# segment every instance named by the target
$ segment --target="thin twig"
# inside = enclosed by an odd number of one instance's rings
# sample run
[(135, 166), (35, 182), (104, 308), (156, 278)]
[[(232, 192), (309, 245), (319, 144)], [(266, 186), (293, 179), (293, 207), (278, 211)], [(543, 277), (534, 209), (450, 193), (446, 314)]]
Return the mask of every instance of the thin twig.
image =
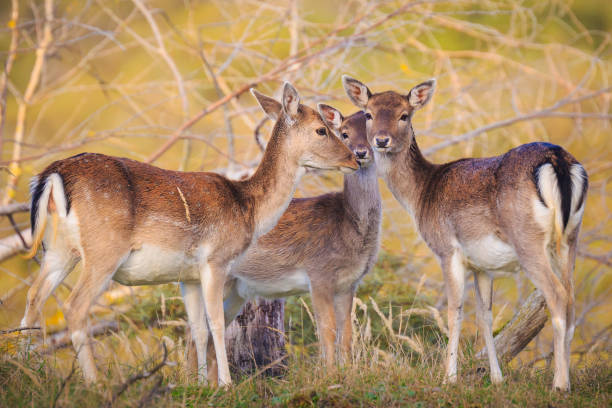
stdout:
[(166, 365), (168, 355), (168, 351), (164, 341), (162, 341), (163, 357), (161, 361), (154, 367), (149, 371), (144, 371), (132, 376), (117, 388), (108, 404), (105, 407), (109, 407), (113, 406), (119, 396), (125, 392), (130, 386), (136, 382), (150, 377), (153, 375)]
[(76, 361), (77, 361), (76, 357), (72, 360), (72, 364), (70, 372), (67, 377), (62, 380), (60, 387), (58, 391), (55, 396), (54, 401), (52, 406), (56, 408), (58, 400), (62, 393), (66, 385), (70, 380), (74, 374), (76, 370)]
[(37, 326), (35, 327), (24, 327), (11, 329), (5, 330), (0, 331), (0, 335), (10, 334), (11, 333), (24, 331), (29, 330), (40, 330), (41, 328)]

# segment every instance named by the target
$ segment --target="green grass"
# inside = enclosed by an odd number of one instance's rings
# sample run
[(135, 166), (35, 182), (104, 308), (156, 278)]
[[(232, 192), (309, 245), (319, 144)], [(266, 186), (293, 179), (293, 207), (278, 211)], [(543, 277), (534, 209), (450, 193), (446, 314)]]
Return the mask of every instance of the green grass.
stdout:
[[(236, 379), (237, 383), (227, 389), (217, 389), (177, 380), (180, 367), (166, 367), (160, 375), (132, 384), (114, 406), (140, 406), (144, 399), (145, 406), (164, 407), (229, 406), (238, 407), (265, 406), (307, 407), (311, 406), (422, 407), (438, 406), (459, 407), (489, 406), (572, 407), (609, 407), (612, 402), (612, 365), (608, 362), (598, 362), (572, 369), (573, 391), (568, 394), (550, 391), (552, 375), (549, 369), (504, 368), (505, 380), (501, 386), (492, 386), (487, 375), (480, 374), (469, 364), (464, 365), (459, 381), (456, 385), (442, 385), (441, 362), (434, 359), (412, 365), (401, 356), (384, 363), (372, 363), (375, 359), (365, 358), (351, 366), (339, 368), (335, 371), (324, 369), (314, 357), (294, 357), (289, 359), (287, 374), (280, 378), (248, 377)], [(84, 385), (78, 371), (68, 380), (60, 393), (66, 374), (54, 369), (50, 361), (33, 356), (30, 360), (4, 359), (0, 363), (0, 407), (52, 406), (57, 397), (57, 406), (99, 406), (107, 403), (121, 382), (114, 372), (107, 373), (107, 377), (97, 388)], [(159, 377), (161, 383), (156, 389), (166, 389), (147, 400)]]

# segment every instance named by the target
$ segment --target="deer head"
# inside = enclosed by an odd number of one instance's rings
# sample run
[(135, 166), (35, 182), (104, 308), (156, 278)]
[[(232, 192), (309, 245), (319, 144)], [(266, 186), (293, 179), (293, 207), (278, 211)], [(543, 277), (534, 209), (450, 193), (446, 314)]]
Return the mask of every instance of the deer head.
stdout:
[(298, 92), (290, 83), (286, 82), (283, 90), (282, 103), (260, 93), (253, 89), (251, 91), (266, 114), (276, 122), (273, 132), (273, 138), (281, 134), (286, 134), (289, 150), (293, 152), (291, 156), (301, 166), (308, 168), (314, 168), (332, 170), (339, 170), (348, 173), (358, 169), (358, 164), (353, 154), (334, 134), (326, 125), (319, 114), (313, 109), (300, 103), (300, 98)]
[(389, 91), (373, 94), (362, 82), (344, 75), (342, 79), (345, 90), (351, 101), (365, 112), (368, 143), (380, 153), (396, 153), (407, 149), (411, 144), (414, 137), (411, 124), (412, 114), (427, 104), (431, 98), (435, 89), (436, 79), (428, 80), (414, 87), (405, 96), (393, 91)]

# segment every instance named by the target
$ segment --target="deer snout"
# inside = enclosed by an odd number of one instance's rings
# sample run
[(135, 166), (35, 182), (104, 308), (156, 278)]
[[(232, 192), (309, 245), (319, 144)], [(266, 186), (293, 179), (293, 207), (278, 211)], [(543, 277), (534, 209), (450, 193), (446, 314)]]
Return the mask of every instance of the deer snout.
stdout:
[(355, 154), (357, 158), (358, 159), (365, 159), (367, 156), (367, 150), (365, 149), (361, 150), (357, 150), (356, 149)]
[(379, 149), (384, 149), (388, 147), (389, 147), (391, 137), (384, 135), (386, 136), (376, 136), (375, 139), (375, 147)]
[(349, 154), (345, 161), (340, 165), (340, 170), (344, 173), (351, 173), (354, 171), (359, 169), (359, 164), (355, 156), (351, 153), (352, 154)]

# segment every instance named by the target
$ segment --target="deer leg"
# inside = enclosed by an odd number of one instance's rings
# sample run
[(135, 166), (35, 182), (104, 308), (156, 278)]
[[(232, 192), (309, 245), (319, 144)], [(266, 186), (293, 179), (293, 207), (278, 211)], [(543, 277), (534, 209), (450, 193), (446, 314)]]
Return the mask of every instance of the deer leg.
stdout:
[(328, 369), (333, 367), (335, 362), (335, 347), (336, 325), (333, 296), (330, 289), (325, 288), (320, 285), (312, 285), (311, 291), (312, 301), (321, 347), (322, 356)]
[(218, 367), (218, 373), (219, 385), (223, 386), (231, 384), (231, 379), (225, 344), (225, 328), (223, 304), (224, 289), (227, 267), (226, 265), (221, 266), (208, 261), (201, 272), (201, 279), (208, 324), (212, 335)]
[(575, 303), (574, 280), (574, 273), (579, 227), (577, 227), (570, 235), (568, 238), (568, 244), (567, 255), (562, 266), (564, 268), (564, 272), (562, 276), (566, 277), (564, 284), (565, 284), (568, 296), (567, 315), (566, 319), (567, 323), (565, 339), (565, 357), (568, 370), (570, 366), (571, 348), (571, 343), (574, 335), (575, 325)]
[(474, 271), (474, 279), (476, 296), (477, 314), (477, 319), (484, 337), (488, 357), (490, 365), (490, 374), (492, 383), (497, 384), (502, 382), (502, 374), (499, 365), (496, 353), (492, 331), (492, 297), (493, 281), (491, 276), (484, 272), (480, 271)]
[(45, 302), (58, 286), (74, 268), (78, 259), (71, 256), (66, 256), (62, 253), (49, 250), (45, 253), (40, 271), (38, 276), (35, 280), (28, 292), (24, 316), (21, 322), (21, 327), (31, 327), (37, 321), (37, 316)]
[(554, 272), (546, 248), (537, 249), (526, 245), (519, 248), (519, 258), (521, 265), (532, 282), (543, 294), (551, 314), (553, 330), (554, 357), (555, 363), (553, 387), (562, 390), (569, 390), (569, 368), (566, 347), (566, 338), (568, 327), (568, 317), (569, 295), (567, 290)]
[(459, 341), (460, 334), (463, 317), (463, 309), (465, 278), (465, 269), (461, 255), (456, 249), (453, 255), (442, 261), (442, 265), (446, 285), (446, 289), (448, 304), (448, 317), (449, 339), (447, 348), (446, 365), (446, 381), (453, 383), (457, 381), (457, 364)]
[[(197, 378), (200, 383), (205, 382), (207, 375), (206, 349), (209, 335), (208, 324), (206, 320), (206, 312), (203, 297), (202, 287), (199, 282), (195, 283), (191, 282), (189, 283), (181, 282), (180, 286), (187, 314), (192, 339), (195, 344), (195, 348), (197, 356)], [(188, 355), (188, 359), (191, 357)]]
[(75, 351), (85, 379), (87, 383), (94, 383), (97, 379), (97, 372), (92, 353), (91, 343), (87, 333), (87, 322), (88, 312), (91, 306), (107, 286), (120, 263), (117, 259), (110, 259), (104, 256), (99, 256), (93, 263), (87, 258), (83, 260), (83, 269), (77, 283), (74, 287), (64, 305), (64, 314)]
[[(225, 298), (223, 303), (224, 313), (224, 319), (226, 328), (234, 320), (244, 305), (246, 301), (238, 292), (236, 283), (237, 283), (236, 279), (228, 280), (225, 285), (224, 296)], [(213, 341), (209, 341), (207, 354), (209, 371), (208, 369), (208, 378), (209, 384), (216, 385), (218, 384), (218, 368)]]
[(340, 362), (344, 364), (351, 361), (352, 357), (352, 326), (351, 315), (354, 293), (353, 289), (349, 291), (337, 294), (334, 299), (334, 304), (337, 328), (337, 342), (339, 346), (339, 352)]

